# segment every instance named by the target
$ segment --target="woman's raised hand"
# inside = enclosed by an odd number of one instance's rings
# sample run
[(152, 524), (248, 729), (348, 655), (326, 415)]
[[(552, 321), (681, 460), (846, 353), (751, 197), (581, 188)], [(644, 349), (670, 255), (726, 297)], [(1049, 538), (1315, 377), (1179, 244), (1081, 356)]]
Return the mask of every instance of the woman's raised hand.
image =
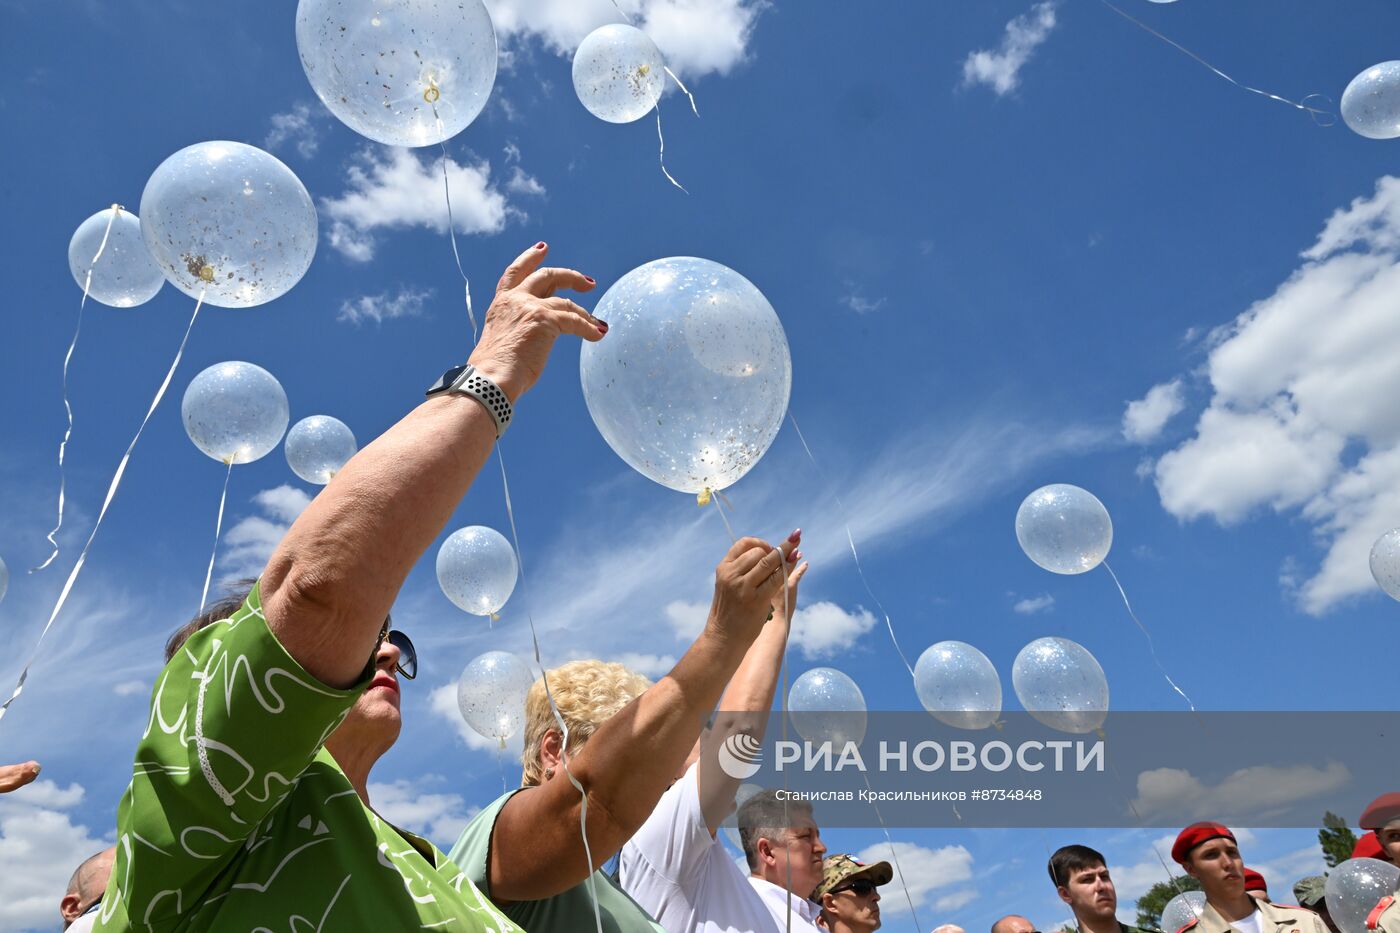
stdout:
[(469, 360), (474, 367), (494, 381), (514, 403), (533, 386), (543, 371), (555, 341), (561, 334), (571, 334), (596, 342), (606, 333), (608, 326), (573, 301), (554, 295), (561, 288), (586, 293), (597, 285), (592, 278), (572, 269), (541, 266), (548, 253), (548, 244), (541, 242), (525, 251), (504, 271), (487, 314), (480, 339)]
[(740, 639), (745, 643), (752, 642), (768, 619), (774, 597), (779, 596), (786, 579), (785, 566), (798, 543), (791, 538), (776, 548), (757, 538), (745, 537), (734, 544), (716, 569), (715, 592), (707, 627), (724, 637)]

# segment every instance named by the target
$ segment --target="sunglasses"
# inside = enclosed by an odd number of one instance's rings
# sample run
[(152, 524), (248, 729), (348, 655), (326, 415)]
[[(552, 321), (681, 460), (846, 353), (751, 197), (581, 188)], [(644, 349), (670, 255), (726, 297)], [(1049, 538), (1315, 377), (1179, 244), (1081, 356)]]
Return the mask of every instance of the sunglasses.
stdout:
[(386, 623), (380, 634), (379, 639), (371, 656), (370, 667), (373, 668), (380, 649), (386, 640), (399, 650), (400, 656), (396, 666), (396, 671), (408, 680), (416, 679), (417, 669), (417, 658), (416, 651), (412, 642), (406, 634), (397, 630), (391, 630)]
[(873, 882), (867, 879), (857, 879), (846, 885), (833, 889), (830, 893), (836, 894), (849, 891), (861, 897), (868, 896), (875, 892), (877, 885)]

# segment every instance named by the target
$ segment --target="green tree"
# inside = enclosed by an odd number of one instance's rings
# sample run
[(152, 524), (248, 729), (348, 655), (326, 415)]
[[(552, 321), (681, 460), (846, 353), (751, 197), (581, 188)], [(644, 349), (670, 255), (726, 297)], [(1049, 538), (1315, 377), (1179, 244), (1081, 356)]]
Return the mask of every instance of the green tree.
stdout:
[(1137, 916), (1135, 925), (1143, 929), (1152, 930), (1160, 930), (1162, 911), (1170, 900), (1179, 894), (1188, 891), (1200, 890), (1199, 880), (1187, 875), (1173, 877), (1171, 881), (1158, 882), (1136, 901)]
[(1323, 818), (1323, 828), (1319, 830), (1318, 837), (1327, 867), (1334, 867), (1350, 858), (1357, 841), (1357, 837), (1348, 826), (1344, 819), (1327, 810)]

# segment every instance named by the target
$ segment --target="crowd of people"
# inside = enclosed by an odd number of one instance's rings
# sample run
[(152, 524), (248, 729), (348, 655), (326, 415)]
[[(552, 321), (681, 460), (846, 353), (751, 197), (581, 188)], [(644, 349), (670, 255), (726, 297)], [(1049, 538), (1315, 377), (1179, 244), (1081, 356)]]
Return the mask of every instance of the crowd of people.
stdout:
[[(127, 789), (115, 814), (116, 844), (79, 865), (58, 905), (66, 929), (192, 931), (415, 929), (573, 933), (600, 927), (609, 933), (818, 930), (869, 933), (881, 927), (880, 890), (895, 878), (891, 865), (827, 852), (811, 808), (765, 790), (746, 799), (735, 815), (747, 871), (727, 855), (718, 837), (740, 785), (702, 752), (741, 730), (758, 738), (773, 702), (803, 574), (800, 529), (778, 544), (742, 537), (721, 558), (705, 628), (671, 671), (654, 683), (614, 662), (579, 660), (548, 671), (527, 695), (521, 784), (479, 810), (448, 853), (379, 817), (369, 794), (369, 773), (400, 735), (400, 684), (417, 676), (417, 651), (388, 613), (409, 571), (445, 526), (561, 335), (603, 340), (609, 326), (558, 292), (591, 290), (595, 281), (575, 270), (543, 266), (549, 248), (539, 242), (504, 271), (472, 358), (440, 379), (424, 402), (352, 459), (294, 523), (259, 576), (179, 629), (169, 640)], [(1206, 892), (1202, 933), (1333, 933), (1318, 878), (1298, 882), (1299, 907), (1276, 906), (1245, 869), (1233, 834), (1223, 825), (1202, 822), (1183, 830), (1171, 854)], [(1072, 844), (1052, 856), (1048, 874), (1082, 933), (1137, 933), (1117, 921), (1117, 897), (1103, 854)], [(1382, 797), (1361, 817), (1382, 857), (1400, 863), (1400, 793)], [(0, 792), (32, 782), (39, 769), (32, 763), (0, 770)], [(1373, 929), (1400, 933), (1400, 908), (1383, 901), (1371, 917)], [(1012, 914), (997, 922), (991, 933), (1034, 933), (1030, 921)]]

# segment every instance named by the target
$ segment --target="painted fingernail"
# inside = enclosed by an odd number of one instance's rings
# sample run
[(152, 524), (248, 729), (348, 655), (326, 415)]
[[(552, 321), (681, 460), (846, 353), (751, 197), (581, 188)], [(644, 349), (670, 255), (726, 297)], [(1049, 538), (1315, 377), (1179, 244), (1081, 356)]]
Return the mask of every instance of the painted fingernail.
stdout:
[(591, 286), (597, 283), (592, 277), (585, 275), (584, 278)]
[(537, 243), (535, 247), (538, 250), (546, 248), (546, 242), (542, 241)]
[(799, 527), (789, 536), (788, 541), (796, 544), (801, 538), (802, 531)]
[(787, 561), (790, 563), (796, 563), (800, 556), (800, 551), (795, 549), (788, 554)]
[(606, 322), (599, 320), (596, 325), (600, 332), (604, 334), (608, 332), (609, 326)]

